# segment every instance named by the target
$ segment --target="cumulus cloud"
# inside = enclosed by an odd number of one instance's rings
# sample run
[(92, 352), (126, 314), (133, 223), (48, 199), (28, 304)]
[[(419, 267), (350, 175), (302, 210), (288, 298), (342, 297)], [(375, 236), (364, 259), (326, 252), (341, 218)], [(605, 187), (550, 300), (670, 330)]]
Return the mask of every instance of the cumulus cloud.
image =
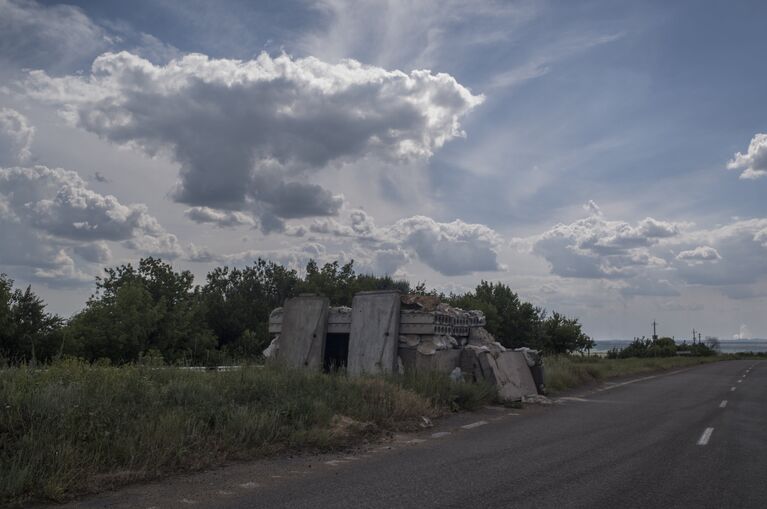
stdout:
[(662, 267), (667, 263), (661, 258), (652, 254), (649, 248), (655, 245), (662, 239), (678, 236), (683, 225), (646, 218), (634, 225), (619, 221), (609, 221), (598, 215), (592, 215), (569, 224), (560, 224), (533, 239), (532, 251), (547, 260), (553, 273), (565, 277), (594, 278), (618, 278), (633, 275), (639, 267)]
[[(767, 219), (750, 219), (737, 221), (714, 229), (691, 232), (680, 240), (683, 246), (693, 244), (685, 251), (692, 251), (685, 257), (677, 260), (675, 266), (678, 276), (688, 284), (718, 286), (741, 285), (753, 284), (767, 276), (767, 247), (763, 244), (761, 234), (767, 227)], [(707, 263), (689, 263), (696, 255), (699, 262), (704, 255), (710, 257)], [(708, 249), (693, 248), (693, 246), (702, 246), (714, 250), (716, 254)], [(731, 288), (727, 293), (733, 293)]]
[(103, 264), (111, 260), (112, 256), (111, 250), (106, 242), (100, 241), (99, 242), (83, 243), (74, 246), (73, 252), (88, 262), (93, 263)]
[(727, 168), (731, 170), (741, 171), (740, 176), (741, 179), (757, 179), (767, 175), (767, 134), (761, 133), (757, 133), (753, 137), (745, 154), (738, 152), (734, 156), (727, 164)]
[(212, 224), (219, 227), (230, 227), (246, 225), (247, 226), (254, 226), (256, 223), (252, 217), (242, 212), (221, 210), (213, 209), (209, 207), (193, 207), (185, 210), (185, 216), (196, 223), (205, 223)]
[(458, 220), (448, 223), (441, 223), (424, 216), (415, 216), (397, 221), (389, 230), (388, 234), (399, 241), (403, 246), (413, 251), (419, 259), (442, 274), (450, 276), (469, 274), (470, 272), (503, 270), (497, 258), (497, 248), (501, 242), (500, 236), (493, 230), (481, 224), (471, 224)]
[(6, 166), (20, 164), (27, 160), (30, 156), (30, 149), (34, 134), (34, 127), (30, 126), (25, 116), (15, 110), (8, 108), (0, 108), (0, 166)]
[(106, 48), (111, 42), (109, 37), (102, 28), (92, 22), (79, 8), (68, 5), (43, 6), (32, 0), (0, 0), (0, 59), (20, 67), (58, 67), (73, 63), (84, 57), (91, 57)]
[(700, 246), (693, 249), (681, 251), (676, 257), (677, 260), (682, 260), (691, 263), (698, 263), (708, 261), (713, 261), (720, 260), (721, 256), (717, 250), (709, 246)]
[(72, 240), (127, 240), (140, 231), (151, 235), (164, 233), (156, 219), (148, 214), (146, 206), (141, 204), (125, 205), (112, 195), (102, 195), (88, 188), (86, 182), (74, 171), (42, 166), (5, 168), (0, 169), (0, 193), (7, 201), (16, 216), (33, 226), (49, 234)]
[(505, 269), (498, 261), (498, 249), (502, 243), (500, 235), (486, 225), (466, 223), (460, 220), (449, 222), (439, 222), (425, 216), (415, 216), (402, 219), (389, 226), (377, 227), (372, 217), (362, 210), (351, 210), (347, 221), (342, 222), (332, 218), (314, 221), (309, 227), (310, 232), (334, 237), (354, 239), (357, 243), (357, 248), (374, 252), (375, 256), (366, 256), (366, 262), (377, 271), (391, 274), (412, 259), (417, 259), (444, 275), (453, 276), (483, 271), (496, 271)]
[(314, 260), (321, 264), (326, 262), (335, 261), (339, 261), (343, 263), (349, 260), (344, 253), (339, 253), (332, 256), (328, 256), (326, 247), (322, 244), (313, 242), (300, 246), (295, 246), (283, 249), (261, 250), (247, 250), (235, 253), (216, 256), (215, 260), (221, 263), (235, 265), (242, 265), (251, 264), (259, 258), (269, 260), (295, 270), (303, 270), (306, 266), (309, 260)]
[[(43, 235), (62, 240), (81, 242), (107, 241), (124, 241), (127, 247), (151, 254), (174, 257), (182, 253), (175, 236), (166, 232), (156, 218), (148, 214), (146, 205), (140, 204), (124, 205), (113, 195), (102, 195), (88, 188), (87, 183), (74, 171), (42, 166), (26, 167), (0, 168), (0, 200), (4, 205), (1, 211), (5, 229), (15, 225), (19, 228), (29, 228)], [(103, 244), (82, 245), (75, 252), (87, 261), (99, 261), (109, 259)], [(40, 245), (45, 245), (45, 238), (35, 237)]]
[(193, 243), (190, 243), (187, 251), (188, 255), (187, 259), (190, 261), (204, 263), (211, 262), (216, 260), (216, 255), (210, 251), (207, 247), (201, 246), (197, 246)]
[(459, 120), (484, 99), (474, 95), (449, 75), (420, 70), (407, 73), (368, 66), (349, 59), (333, 65), (311, 57), (299, 59), (284, 55), (273, 58), (265, 53), (250, 61), (214, 59), (196, 53), (158, 66), (132, 53), (105, 53), (94, 61), (90, 75), (54, 78), (41, 71), (31, 72), (26, 85), (32, 96), (57, 104), (75, 124), (116, 143), (137, 146), (149, 154), (168, 153), (180, 164), (179, 183), (173, 195), (179, 202), (228, 210), (251, 210), (261, 217), (262, 228), (282, 229), (282, 219), (337, 214), (343, 198), (306, 181), (309, 173), (332, 164), (353, 161), (369, 155), (392, 161), (427, 157), (451, 139), (463, 135)]

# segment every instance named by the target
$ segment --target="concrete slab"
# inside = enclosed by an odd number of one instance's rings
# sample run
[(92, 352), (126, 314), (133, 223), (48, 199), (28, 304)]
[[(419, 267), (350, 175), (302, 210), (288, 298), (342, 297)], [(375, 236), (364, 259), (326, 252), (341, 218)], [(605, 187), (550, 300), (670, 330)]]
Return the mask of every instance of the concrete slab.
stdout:
[(538, 394), (532, 376), (522, 353), (509, 351), (494, 353), (485, 350), (473, 348), (465, 348), (461, 356), (460, 363), (462, 371), (471, 374), (476, 381), (484, 380), (494, 385), (498, 388), (499, 395), (502, 400), (511, 401), (519, 400), (523, 397)]
[(318, 296), (300, 296), (286, 301), (283, 311), (283, 317), (278, 352), (275, 360), (289, 367), (321, 370), (323, 363), (324, 349), (327, 327), (329, 302), (326, 297)]
[(432, 355), (424, 355), (414, 348), (400, 348), (397, 353), (402, 360), (406, 374), (414, 373), (419, 374), (430, 372), (437, 372), (447, 374), (451, 373), (455, 368), (459, 366), (459, 361), (461, 354), (461, 350), (456, 349), (444, 350), (438, 350)]
[(397, 371), (397, 352), (399, 337), (400, 308), (401, 304), (400, 293), (396, 291), (382, 291), (378, 292), (360, 292), (353, 297), (347, 372), (352, 375), (369, 374), (383, 374)]

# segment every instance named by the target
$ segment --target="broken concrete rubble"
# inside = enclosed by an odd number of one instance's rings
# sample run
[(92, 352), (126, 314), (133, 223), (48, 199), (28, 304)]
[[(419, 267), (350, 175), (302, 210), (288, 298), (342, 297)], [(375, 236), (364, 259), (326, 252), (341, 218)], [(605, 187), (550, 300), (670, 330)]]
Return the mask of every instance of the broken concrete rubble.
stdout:
[(456, 378), (488, 382), (497, 386), (502, 400), (516, 400), (537, 394), (536, 385), (530, 370), (540, 368), (540, 360), (535, 350), (509, 351), (484, 328), (485, 318), (481, 311), (453, 308), (432, 296), (402, 295), (395, 291), (359, 292), (354, 298), (351, 307), (330, 307), (326, 298), (313, 295), (303, 295), (286, 301), (284, 308), (277, 308), (270, 314), (269, 332), (275, 337), (263, 355), (290, 366), (326, 370), (345, 369), (351, 375), (370, 374), (439, 372)]

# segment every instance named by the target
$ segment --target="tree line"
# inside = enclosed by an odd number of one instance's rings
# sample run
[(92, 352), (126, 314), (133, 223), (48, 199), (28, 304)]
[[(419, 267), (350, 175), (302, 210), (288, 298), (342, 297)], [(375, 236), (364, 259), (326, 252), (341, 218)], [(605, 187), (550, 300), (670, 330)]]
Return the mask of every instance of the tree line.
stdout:
[(105, 269), (105, 276), (96, 278), (96, 290), (83, 309), (67, 320), (45, 311), (45, 303), (28, 287), (24, 290), (14, 288), (13, 280), (0, 273), (0, 357), (5, 363), (44, 362), (63, 356), (73, 356), (92, 361), (107, 359), (113, 363), (128, 363), (150, 358), (168, 363), (209, 364), (257, 358), (269, 343), (268, 318), (271, 310), (284, 304), (285, 299), (304, 293), (316, 293), (328, 296), (332, 304), (350, 306), (354, 294), (360, 291), (396, 289), (404, 293), (429, 293), (456, 307), (482, 310), (487, 318), (487, 329), (506, 347), (531, 347), (551, 354), (580, 352), (593, 347), (593, 341), (583, 332), (578, 319), (547, 311), (522, 300), (506, 284), (483, 281), (471, 293), (446, 295), (428, 291), (423, 283), (413, 287), (406, 281), (355, 272), (353, 262), (342, 265), (336, 262), (319, 265), (311, 259), (303, 274), (276, 263), (260, 259), (243, 268), (218, 267), (208, 273), (204, 285), (195, 285), (191, 271), (177, 271), (159, 258), (142, 258), (137, 265), (127, 264)]

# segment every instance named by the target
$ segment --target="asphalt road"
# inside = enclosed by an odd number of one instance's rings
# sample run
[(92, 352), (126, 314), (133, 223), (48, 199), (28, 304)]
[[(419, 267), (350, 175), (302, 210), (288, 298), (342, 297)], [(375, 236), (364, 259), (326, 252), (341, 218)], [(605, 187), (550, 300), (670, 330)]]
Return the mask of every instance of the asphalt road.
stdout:
[(71, 507), (190, 507), (245, 508), (268, 507), (303, 508), (356, 508), (429, 507), (634, 508), (767, 508), (767, 361), (727, 361), (611, 385), (570, 395), (554, 404), (516, 411), (499, 407), (453, 417), (422, 433), (399, 436), (387, 444), (379, 444), (353, 454), (257, 462), (151, 485), (139, 486), (77, 502)]

